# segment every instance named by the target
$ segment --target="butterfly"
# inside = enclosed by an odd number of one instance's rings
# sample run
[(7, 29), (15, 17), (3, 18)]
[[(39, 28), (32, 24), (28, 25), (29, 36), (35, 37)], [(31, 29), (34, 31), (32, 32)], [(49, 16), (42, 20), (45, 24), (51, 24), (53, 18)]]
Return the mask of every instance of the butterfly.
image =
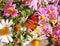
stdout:
[(39, 25), (38, 22), (38, 15), (31, 15), (31, 17), (30, 15), (25, 23), (25, 26), (29, 29), (33, 30)]

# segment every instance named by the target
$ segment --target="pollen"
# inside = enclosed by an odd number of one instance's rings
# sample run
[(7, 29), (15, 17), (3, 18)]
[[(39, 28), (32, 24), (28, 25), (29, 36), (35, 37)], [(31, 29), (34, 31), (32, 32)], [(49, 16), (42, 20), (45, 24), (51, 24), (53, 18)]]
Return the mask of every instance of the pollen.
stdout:
[(31, 43), (31, 46), (39, 46), (40, 42), (40, 40), (35, 40), (37, 39), (33, 40)]
[(46, 26), (42, 26), (43, 30), (45, 27)]
[(7, 35), (9, 33), (9, 29), (7, 27), (3, 27), (5, 28), (0, 29), (0, 34), (3, 35)]
[(11, 15), (13, 11), (13, 8), (10, 7), (9, 9), (8, 7), (8, 11)]
[(47, 13), (50, 14), (53, 12), (49, 9)]
[(44, 19), (45, 17), (43, 13), (40, 17), (40, 19)]

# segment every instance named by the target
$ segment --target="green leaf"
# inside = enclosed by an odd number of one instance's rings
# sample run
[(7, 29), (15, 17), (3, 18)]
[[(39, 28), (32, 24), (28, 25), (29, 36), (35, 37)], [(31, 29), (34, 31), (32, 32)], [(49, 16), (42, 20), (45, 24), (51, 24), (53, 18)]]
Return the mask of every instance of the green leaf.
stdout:
[(20, 5), (20, 10), (23, 10), (24, 6), (22, 5)]
[(50, 19), (48, 18), (46, 18), (46, 22), (48, 22), (49, 24)]
[(8, 43), (7, 46), (13, 46), (13, 43)]
[(26, 11), (23, 11), (20, 13), (24, 16), (26, 16)]

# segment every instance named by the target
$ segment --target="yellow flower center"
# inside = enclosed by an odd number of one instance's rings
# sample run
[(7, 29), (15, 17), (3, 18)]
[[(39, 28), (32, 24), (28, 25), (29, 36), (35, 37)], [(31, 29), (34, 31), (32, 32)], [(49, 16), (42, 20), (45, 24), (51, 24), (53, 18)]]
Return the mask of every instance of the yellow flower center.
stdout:
[(52, 10), (49, 9), (47, 13), (50, 14), (52, 13)]
[(40, 19), (44, 19), (45, 17), (43, 13), (40, 17)]
[(37, 39), (33, 40), (31, 43), (31, 46), (39, 46), (40, 42), (40, 40), (35, 40)]
[(46, 26), (42, 26), (43, 30), (45, 27)]
[(8, 7), (8, 11), (11, 15), (13, 11), (13, 8), (10, 7), (9, 9)]
[(0, 34), (3, 35), (7, 35), (9, 33), (9, 29), (7, 27), (3, 27), (5, 28), (0, 29)]

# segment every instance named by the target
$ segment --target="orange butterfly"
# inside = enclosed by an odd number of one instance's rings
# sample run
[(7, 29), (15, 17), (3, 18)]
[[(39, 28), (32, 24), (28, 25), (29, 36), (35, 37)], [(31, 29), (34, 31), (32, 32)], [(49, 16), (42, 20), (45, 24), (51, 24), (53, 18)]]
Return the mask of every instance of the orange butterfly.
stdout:
[(27, 28), (32, 30), (36, 28), (38, 24), (38, 16), (36, 15), (31, 15), (27, 20), (25, 23), (25, 24)]

